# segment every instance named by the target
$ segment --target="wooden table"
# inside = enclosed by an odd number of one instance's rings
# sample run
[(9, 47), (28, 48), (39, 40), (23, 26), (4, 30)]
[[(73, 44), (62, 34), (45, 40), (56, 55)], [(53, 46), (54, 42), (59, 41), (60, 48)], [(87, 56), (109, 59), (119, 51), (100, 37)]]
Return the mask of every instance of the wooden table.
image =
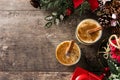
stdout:
[[(46, 22), (43, 18), (48, 15), (48, 12), (47, 12), (43, 10), (36, 9), (31, 6), (29, 0), (0, 0), (0, 72), (0, 80), (69, 80), (76, 66), (79, 66), (91, 71), (99, 71), (100, 66), (95, 64), (99, 64), (98, 63), (96, 56), (95, 56), (97, 52), (98, 46), (100, 42), (97, 43), (93, 45), (88, 46), (80, 44), (76, 39), (75, 36), (75, 32), (77, 24), (82, 20), (86, 18), (93, 18), (92, 14), (88, 14), (89, 12), (85, 14), (81, 17), (75, 16), (71, 16), (65, 21), (61, 23), (58, 26), (54, 25), (51, 28), (45, 29), (44, 26)], [(56, 60), (55, 55), (55, 50), (57, 45), (61, 42), (67, 40), (71, 40), (71, 39), (75, 40), (79, 45), (82, 51), (82, 55), (81, 59), (78, 64), (74, 65), (75, 66), (67, 67), (62, 65)], [(105, 37), (104, 35), (103, 38)]]

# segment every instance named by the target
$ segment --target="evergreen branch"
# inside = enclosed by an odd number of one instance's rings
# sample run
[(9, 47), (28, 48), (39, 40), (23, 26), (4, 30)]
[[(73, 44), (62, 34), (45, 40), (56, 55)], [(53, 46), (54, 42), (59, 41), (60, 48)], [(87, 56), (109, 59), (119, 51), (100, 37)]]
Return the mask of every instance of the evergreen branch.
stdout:
[[(45, 26), (47, 25), (47, 27), (51, 26), (51, 24), (56, 23), (54, 24), (58, 23), (57, 24), (61, 21), (63, 20), (64, 16), (66, 16), (66, 10), (69, 9), (72, 11), (70, 12), (74, 12), (75, 9), (73, 8), (74, 6), (73, 5), (73, 1), (72, 0), (30, 0), (34, 2), (35, 1), (35, 2), (40, 4), (36, 4), (40, 6), (39, 7), (47, 10), (54, 10), (56, 14), (57, 12), (57, 15), (53, 16), (55, 15), (50, 14), (50, 16), (45, 17), (45, 20), (49, 21), (48, 22)], [(84, 13), (86, 8), (88, 8), (88, 3), (86, 0), (82, 5), (81, 3), (80, 10), (81, 11), (80, 14)], [(37, 8), (38, 6), (35, 6), (35, 4), (32, 4), (33, 6)], [(53, 18), (49, 19), (52, 15)]]
[(86, 1), (84, 2), (82, 3), (84, 4), (80, 4), (82, 5), (78, 7), (77, 10), (78, 12), (79, 10), (80, 17), (85, 11), (90, 9), (90, 6), (88, 2)]

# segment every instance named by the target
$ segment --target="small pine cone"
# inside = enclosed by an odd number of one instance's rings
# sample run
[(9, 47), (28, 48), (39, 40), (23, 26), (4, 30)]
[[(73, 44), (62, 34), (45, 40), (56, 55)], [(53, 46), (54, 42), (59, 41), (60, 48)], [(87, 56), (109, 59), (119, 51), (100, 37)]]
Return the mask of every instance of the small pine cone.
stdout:
[(108, 14), (105, 14), (101, 16), (100, 17), (98, 20), (101, 25), (105, 28), (110, 26), (110, 22), (111, 18)]
[(40, 4), (38, 0), (31, 0), (30, 2), (32, 6), (36, 8), (40, 7)]

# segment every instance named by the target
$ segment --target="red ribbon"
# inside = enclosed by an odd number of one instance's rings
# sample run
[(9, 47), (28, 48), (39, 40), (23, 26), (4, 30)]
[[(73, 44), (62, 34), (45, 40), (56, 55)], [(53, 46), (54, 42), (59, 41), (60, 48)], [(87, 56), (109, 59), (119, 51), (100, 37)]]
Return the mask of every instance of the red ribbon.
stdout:
[(99, 7), (99, 5), (98, 0), (88, 0), (89, 3), (92, 11), (93, 11)]
[(85, 0), (73, 0), (74, 9), (75, 8), (76, 8), (80, 6), (84, 1)]
[[(98, 0), (87, 0), (90, 5), (92, 11), (93, 11), (99, 7), (99, 5)], [(85, 0), (73, 0), (73, 5), (74, 9), (78, 8), (84, 1)], [(73, 12), (69, 9), (67, 9), (67, 14), (65, 15), (69, 15), (68, 16)]]

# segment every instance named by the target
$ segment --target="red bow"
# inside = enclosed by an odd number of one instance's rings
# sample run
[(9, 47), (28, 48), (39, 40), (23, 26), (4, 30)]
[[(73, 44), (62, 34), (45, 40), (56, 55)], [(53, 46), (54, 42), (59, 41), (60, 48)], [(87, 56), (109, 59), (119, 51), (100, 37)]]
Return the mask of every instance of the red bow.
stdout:
[[(99, 5), (98, 0), (87, 0), (90, 5), (92, 11), (93, 11), (99, 7)], [(74, 9), (78, 8), (84, 1), (85, 0), (73, 0), (73, 5)], [(69, 16), (70, 15), (72, 11), (69, 9), (67, 9), (67, 15)]]

